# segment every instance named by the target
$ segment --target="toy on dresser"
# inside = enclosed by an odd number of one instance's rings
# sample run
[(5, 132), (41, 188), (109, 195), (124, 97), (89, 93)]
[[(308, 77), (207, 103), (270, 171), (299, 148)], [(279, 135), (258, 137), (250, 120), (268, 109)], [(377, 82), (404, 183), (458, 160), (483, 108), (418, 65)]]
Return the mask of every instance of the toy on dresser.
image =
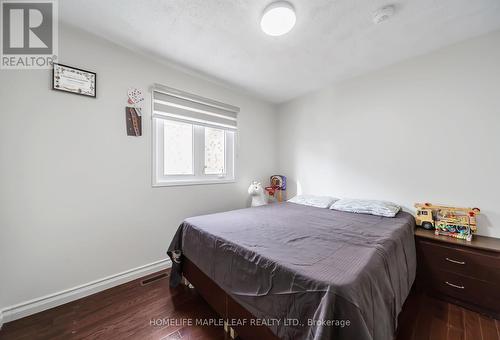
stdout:
[(416, 224), (428, 230), (435, 229), (435, 235), (444, 235), (466, 240), (471, 241), (473, 233), (477, 231), (476, 215), (480, 213), (480, 208), (463, 208), (443, 206), (433, 205), (429, 203), (422, 204), (418, 203), (414, 205), (417, 209), (416, 216)]

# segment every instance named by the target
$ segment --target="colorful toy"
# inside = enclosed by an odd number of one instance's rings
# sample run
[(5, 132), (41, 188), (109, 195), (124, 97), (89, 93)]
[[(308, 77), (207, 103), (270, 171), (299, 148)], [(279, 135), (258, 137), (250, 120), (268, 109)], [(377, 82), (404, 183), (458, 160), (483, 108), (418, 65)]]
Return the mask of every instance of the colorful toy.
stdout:
[(469, 241), (472, 239), (472, 234), (477, 231), (476, 215), (480, 213), (480, 208), (463, 208), (443, 206), (433, 205), (430, 203), (426, 203), (422, 204), (418, 203), (414, 205), (417, 209), (416, 216), (416, 223), (417, 225), (429, 230), (435, 229), (435, 235), (444, 235), (466, 240)]
[(286, 191), (286, 177), (281, 175), (274, 175), (270, 177), (270, 186), (265, 188), (266, 191), (271, 199), (275, 199), (279, 202), (283, 202), (283, 192)]

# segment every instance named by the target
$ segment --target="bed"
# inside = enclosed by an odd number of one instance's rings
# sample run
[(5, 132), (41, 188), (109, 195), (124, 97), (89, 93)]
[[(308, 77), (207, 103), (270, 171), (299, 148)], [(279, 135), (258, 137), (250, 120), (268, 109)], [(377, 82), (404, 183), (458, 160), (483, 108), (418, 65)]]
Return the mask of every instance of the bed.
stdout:
[[(392, 339), (397, 326), (397, 317), (415, 279), (416, 259), (413, 233), (415, 225), (413, 217), (405, 212), (400, 212), (393, 218), (336, 211), (289, 203), (284, 203), (189, 218), (180, 225), (167, 251), (173, 262), (170, 285), (179, 285), (184, 272), (209, 302), (225, 319), (237, 316), (254, 317), (253, 326), (260, 326), (259, 331), (281, 339)], [(228, 303), (237, 305), (232, 314), (228, 312)], [(240, 328), (243, 332), (250, 326), (247, 321)], [(225, 295), (224, 303), (215, 295)]]

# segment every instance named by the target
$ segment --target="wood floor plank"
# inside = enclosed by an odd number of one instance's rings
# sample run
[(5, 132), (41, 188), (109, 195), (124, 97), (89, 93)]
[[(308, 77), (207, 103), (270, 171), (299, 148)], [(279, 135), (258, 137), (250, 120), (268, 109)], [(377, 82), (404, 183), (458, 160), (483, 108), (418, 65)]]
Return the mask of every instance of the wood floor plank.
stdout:
[(448, 330), (446, 339), (449, 340), (463, 340), (465, 339), (465, 335), (464, 331), (453, 327), (448, 327)]
[(464, 340), (465, 336), (464, 327), (464, 315), (463, 308), (453, 304), (448, 303), (448, 314), (447, 337), (448, 340)]
[(446, 302), (439, 300), (435, 300), (432, 304), (432, 314), (428, 316), (430, 320), (431, 325), (430, 329), (430, 333), (429, 340), (444, 340), (447, 338), (448, 330), (448, 305)]
[(411, 294), (408, 298), (404, 305), (399, 317), (399, 323), (397, 335), (397, 340), (412, 340), (415, 329), (414, 325), (416, 320), (420, 306), (421, 300), (417, 294)]
[(479, 314), (476, 313), (472, 311), (465, 309), (464, 310), (464, 324), (465, 336), (465, 340), (478, 340), (482, 339), (481, 330), (479, 320)]
[(456, 305), (452, 304), (448, 304), (448, 322), (449, 326), (457, 329), (462, 331), (463, 333), (464, 327), (464, 320), (463, 309), (460, 307)]
[(480, 326), (481, 330), (482, 338), (484, 340), (498, 340), (498, 334), (495, 320), (482, 315), (479, 315)]
[(431, 321), (430, 335), (429, 338), (431, 340), (446, 340), (448, 335), (448, 330), (447, 323), (440, 319), (435, 317), (433, 317)]
[(428, 316), (433, 315), (433, 305), (430, 300), (426, 295), (421, 296), (422, 301), (420, 303), (420, 308), (416, 319), (415, 330), (413, 334), (413, 340), (430, 340), (431, 323)]

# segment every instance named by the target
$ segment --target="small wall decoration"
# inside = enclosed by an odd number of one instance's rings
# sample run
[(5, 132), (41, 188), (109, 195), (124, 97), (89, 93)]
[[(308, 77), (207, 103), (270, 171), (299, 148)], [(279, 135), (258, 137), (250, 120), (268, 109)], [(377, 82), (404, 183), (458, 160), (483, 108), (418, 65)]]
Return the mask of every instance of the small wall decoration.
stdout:
[(142, 120), (141, 107), (144, 97), (141, 90), (134, 88), (130, 88), (127, 92), (127, 103), (131, 105), (126, 107), (126, 118), (127, 136), (142, 136)]
[(52, 89), (96, 98), (96, 73), (57, 63), (53, 63), (53, 70)]
[(139, 106), (144, 100), (144, 95), (143, 95), (141, 90), (134, 88), (130, 88), (127, 93), (128, 97), (128, 103), (132, 105)]
[(130, 136), (141, 136), (142, 134), (142, 121), (141, 117), (136, 108), (132, 107), (126, 107), (126, 119), (127, 135)]

